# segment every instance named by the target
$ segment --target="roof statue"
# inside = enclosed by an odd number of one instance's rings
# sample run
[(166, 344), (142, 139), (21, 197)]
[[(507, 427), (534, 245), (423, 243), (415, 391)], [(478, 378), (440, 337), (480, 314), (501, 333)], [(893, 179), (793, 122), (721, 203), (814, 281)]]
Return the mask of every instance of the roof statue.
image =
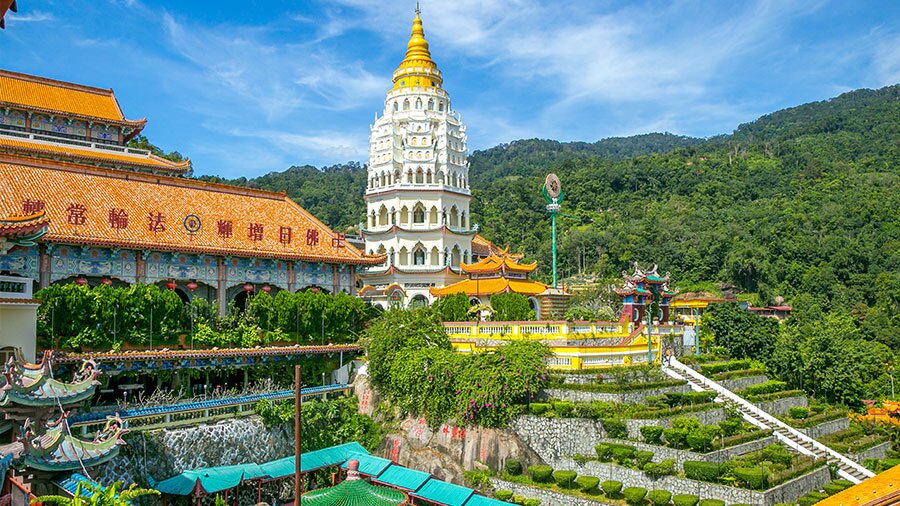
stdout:
[(47, 407), (67, 406), (82, 402), (93, 396), (96, 386), (100, 384), (96, 379), (99, 373), (96, 363), (91, 360), (84, 361), (79, 369), (75, 372), (71, 384), (53, 378), (51, 369), (52, 351), (44, 351), (44, 356), (39, 364), (30, 364), (12, 357), (6, 365), (0, 385), (0, 407), (8, 408), (12, 406)]
[(68, 412), (57, 420), (48, 422), (42, 435), (36, 435), (34, 422), (26, 421), (20, 441), (22, 445), (21, 460), (25, 467), (46, 471), (63, 471), (98, 465), (111, 459), (118, 454), (118, 447), (125, 444), (122, 437), (127, 431), (122, 420), (117, 415), (108, 419), (103, 429), (99, 431), (92, 441), (85, 441), (72, 436), (66, 428)]
[(371, 506), (397, 506), (406, 503), (408, 497), (405, 493), (395, 489), (377, 486), (368, 483), (361, 478), (359, 472), (359, 460), (353, 459), (348, 462), (347, 476), (344, 481), (333, 487), (320, 489), (308, 492), (300, 497), (300, 506), (341, 506), (355, 504)]
[(13, 246), (34, 246), (36, 240), (42, 237), (47, 232), (50, 220), (46, 215), (45, 210), (41, 210), (24, 216), (15, 215), (4, 217), (0, 216), (0, 254), (6, 254)]

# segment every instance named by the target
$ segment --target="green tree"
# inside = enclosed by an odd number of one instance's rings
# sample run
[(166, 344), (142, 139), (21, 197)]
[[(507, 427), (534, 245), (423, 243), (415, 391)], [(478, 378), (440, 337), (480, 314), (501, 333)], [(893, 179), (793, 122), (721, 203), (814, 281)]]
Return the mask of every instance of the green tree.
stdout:
[(711, 304), (704, 313), (701, 331), (707, 335), (700, 338), (708, 338), (711, 334), (716, 345), (724, 347), (733, 358), (750, 358), (764, 361), (769, 359), (775, 347), (779, 329), (777, 320), (756, 315), (744, 309), (736, 302)]
[(150, 495), (161, 495), (158, 490), (139, 488), (134, 484), (122, 490), (123, 482), (118, 481), (105, 488), (94, 484), (82, 481), (77, 485), (74, 496), (70, 498), (62, 496), (52, 495), (43, 496), (32, 499), (31, 504), (55, 504), (69, 506), (129, 506), (137, 498)]
[(535, 312), (531, 308), (528, 299), (523, 295), (511, 292), (491, 295), (490, 300), (490, 305), (494, 312), (494, 320), (501, 321), (523, 321), (535, 319)]
[(469, 310), (470, 305), (468, 297), (465, 293), (460, 292), (437, 299), (432, 305), (433, 311), (437, 313), (443, 322), (448, 322), (465, 321), (470, 319)]

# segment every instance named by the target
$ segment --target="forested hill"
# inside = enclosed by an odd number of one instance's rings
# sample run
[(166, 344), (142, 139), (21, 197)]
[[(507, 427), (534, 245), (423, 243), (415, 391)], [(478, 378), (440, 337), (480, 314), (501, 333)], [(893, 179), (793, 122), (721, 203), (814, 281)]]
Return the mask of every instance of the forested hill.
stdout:
[[(683, 291), (702, 283), (730, 282), (747, 292), (759, 293), (759, 302), (768, 302), (778, 295), (791, 299), (801, 293), (820, 298), (829, 305), (873, 304), (885, 297), (900, 299), (900, 141), (900, 85), (876, 90), (857, 90), (827, 101), (808, 104), (772, 113), (740, 127), (732, 134), (703, 141), (660, 133), (589, 143), (521, 140), (474, 153), (470, 159), (473, 191), (473, 220), (489, 238), (539, 261), (544, 278), (550, 265), (549, 225), (539, 188), (546, 172), (559, 173), (567, 196), (560, 225), (560, 267), (564, 277), (581, 273), (613, 277), (633, 260), (658, 264), (673, 274)], [(288, 192), (290, 196), (333, 227), (342, 228), (358, 222), (363, 214), (364, 169), (356, 163), (318, 171), (306, 166), (235, 183)]]

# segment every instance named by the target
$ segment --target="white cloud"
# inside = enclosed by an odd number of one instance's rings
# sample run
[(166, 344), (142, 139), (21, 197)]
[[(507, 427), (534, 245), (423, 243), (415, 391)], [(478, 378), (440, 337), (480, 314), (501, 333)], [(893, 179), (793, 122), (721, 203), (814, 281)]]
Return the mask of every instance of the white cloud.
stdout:
[(900, 35), (887, 36), (876, 46), (874, 56), (874, 68), (876, 75), (877, 84), (880, 86), (890, 85), (900, 83)]
[(55, 17), (51, 13), (40, 11), (19, 12), (19, 13), (8, 11), (4, 18), (8, 21), (25, 23), (30, 22), (42, 22), (55, 20)]

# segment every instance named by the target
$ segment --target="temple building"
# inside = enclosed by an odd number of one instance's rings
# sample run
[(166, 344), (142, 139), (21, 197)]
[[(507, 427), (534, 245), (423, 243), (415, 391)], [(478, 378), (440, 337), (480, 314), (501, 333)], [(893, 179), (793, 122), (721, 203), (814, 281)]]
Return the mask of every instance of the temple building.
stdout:
[(369, 256), (385, 255), (384, 263), (361, 274), (365, 285), (358, 294), (371, 302), (386, 307), (390, 305), (412, 306), (429, 304), (433, 299), (430, 288), (445, 286), (465, 279), (460, 265), (473, 259), (473, 241), (477, 228), (471, 222), (469, 207), (471, 193), (469, 188), (466, 129), (457, 113), (452, 111), (449, 95), (442, 87), (442, 75), (431, 56), (417, 8), (406, 55), (393, 74), (393, 86), (384, 102), (384, 112), (371, 127), (367, 188), (365, 194), (367, 209), (366, 221), (360, 227)]
[(171, 285), (185, 301), (194, 296), (204, 297), (224, 312), (231, 301), (241, 305), (249, 292), (258, 289), (296, 291), (311, 287), (331, 292), (356, 292), (358, 267), (382, 263), (384, 257), (367, 256), (348, 243), (343, 234), (335, 233), (284, 194), (203, 182), (188, 178), (190, 161), (172, 161), (126, 144), (146, 126), (146, 120), (126, 120), (112, 91), (6, 71), (0, 73), (0, 274), (33, 278), (38, 288), (61, 282), (122, 284), (153, 283)]
[(670, 275), (667, 271), (664, 275), (659, 275), (657, 264), (650, 269), (641, 269), (636, 261), (633, 265), (633, 273), (628, 275), (627, 271), (622, 273), (625, 282), (623, 287), (615, 289), (616, 294), (623, 298), (623, 309), (622, 314), (625, 321), (643, 322), (647, 311), (647, 306), (656, 303), (659, 307), (658, 323), (668, 323), (670, 314), (669, 312), (671, 299), (675, 296), (677, 292), (669, 288)]

